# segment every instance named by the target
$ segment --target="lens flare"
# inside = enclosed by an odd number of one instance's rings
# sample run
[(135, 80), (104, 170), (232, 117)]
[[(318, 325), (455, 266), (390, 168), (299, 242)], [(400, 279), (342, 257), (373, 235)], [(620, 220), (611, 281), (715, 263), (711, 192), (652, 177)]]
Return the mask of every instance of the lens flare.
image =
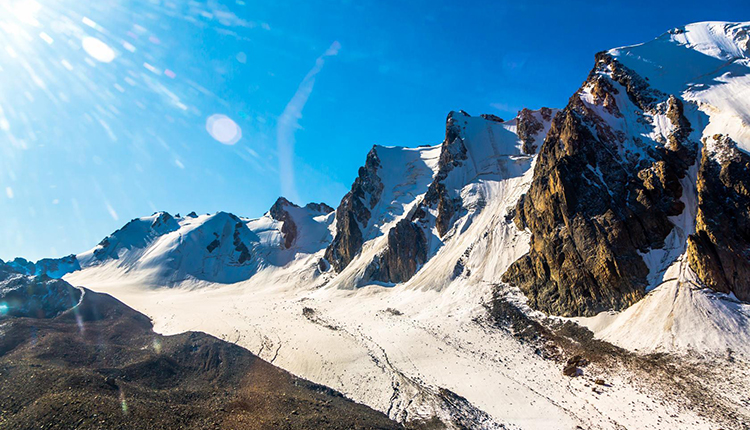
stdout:
[(241, 128), (230, 118), (225, 115), (219, 114), (214, 114), (207, 119), (206, 128), (209, 134), (216, 140), (225, 145), (234, 145), (241, 139), (242, 135)]
[(82, 39), (82, 47), (87, 54), (96, 60), (103, 63), (110, 63), (115, 59), (116, 55), (114, 50), (108, 45), (102, 41), (96, 38), (87, 36)]

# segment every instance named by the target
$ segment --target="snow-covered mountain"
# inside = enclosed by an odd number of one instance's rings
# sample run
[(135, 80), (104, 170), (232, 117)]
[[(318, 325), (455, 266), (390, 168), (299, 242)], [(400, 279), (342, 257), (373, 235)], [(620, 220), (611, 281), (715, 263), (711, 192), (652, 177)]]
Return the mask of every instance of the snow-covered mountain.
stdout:
[(330, 241), (329, 227), (333, 220), (333, 209), (324, 204), (310, 204), (300, 207), (281, 197), (264, 216), (256, 219), (241, 218), (226, 212), (202, 215), (191, 213), (184, 217), (173, 216), (165, 212), (158, 212), (150, 216), (135, 219), (103, 240), (94, 248), (86, 252), (56, 260), (42, 260), (34, 264), (18, 259), (14, 260), (16, 266), (24, 268), (26, 273), (60, 277), (77, 270), (105, 266), (118, 272), (135, 272), (162, 285), (173, 285), (189, 279), (225, 284), (246, 280), (264, 268), (282, 266), (295, 259), (298, 254), (312, 254), (326, 247)]
[[(295, 374), (332, 387), (405, 423), (484, 428), (742, 428), (738, 423), (750, 421), (746, 400), (750, 347), (750, 182), (750, 23), (707, 22), (672, 30), (648, 43), (598, 53), (589, 76), (563, 109), (523, 110), (512, 120), (450, 112), (442, 144), (415, 148), (374, 146), (336, 210), (321, 204), (299, 207), (281, 198), (261, 219), (247, 219), (228, 214), (176, 217), (163, 213), (133, 220), (90, 251), (61, 261), (15, 262), (30, 273), (63, 276), (72, 284), (110, 293), (153, 318), (158, 332), (171, 333), (197, 329), (231, 340)], [(587, 364), (583, 378), (570, 379), (560, 372), (560, 363), (575, 354), (567, 369)]]

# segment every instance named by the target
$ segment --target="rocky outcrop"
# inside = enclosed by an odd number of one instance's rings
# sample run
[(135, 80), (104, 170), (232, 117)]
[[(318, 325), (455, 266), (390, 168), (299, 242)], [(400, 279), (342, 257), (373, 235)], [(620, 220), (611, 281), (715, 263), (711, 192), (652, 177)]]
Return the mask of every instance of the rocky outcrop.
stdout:
[(82, 295), (82, 291), (59, 279), (52, 279), (46, 276), (31, 276), (22, 271), (17, 270), (11, 265), (0, 262), (0, 320), (12, 317), (47, 318), (52, 318), (73, 307), (78, 303)]
[(688, 260), (691, 268), (707, 286), (717, 291), (734, 294), (741, 300), (750, 301), (750, 156), (737, 148), (736, 143), (726, 136), (716, 135), (704, 140), (701, 163), (697, 180), (698, 202), (698, 211), (696, 221), (696, 233), (688, 238)]
[[(517, 121), (517, 134), (522, 143), (522, 151), (526, 154), (535, 154), (538, 148), (536, 144), (536, 135), (544, 129), (544, 124), (534, 117), (533, 113), (529, 109), (525, 108), (518, 112)], [(551, 114), (551, 110), (547, 108), (542, 111), (547, 113), (547, 120)]]
[(387, 234), (387, 245), (383, 253), (377, 257), (367, 268), (366, 279), (390, 283), (396, 283), (408, 281), (427, 260), (427, 240), (424, 232), (421, 227), (407, 219), (401, 219)]
[(62, 277), (63, 275), (81, 269), (80, 264), (75, 254), (72, 254), (61, 258), (53, 259), (41, 259), (35, 263), (35, 271), (36, 275), (44, 274), (54, 278)]
[(34, 263), (25, 259), (20, 257), (17, 257), (7, 263), (6, 263), (9, 269), (11, 269), (19, 273), (27, 275), (34, 275), (36, 272), (36, 267)]
[(282, 222), (281, 233), (284, 238), (284, 247), (287, 249), (291, 247), (297, 236), (297, 227), (286, 208), (289, 206), (296, 206), (283, 197), (279, 197), (269, 211), (271, 217), (276, 220)]
[(446, 132), (445, 139), (442, 145), (438, 171), (428, 189), (421, 204), (424, 208), (416, 213), (417, 217), (426, 215), (426, 208), (436, 208), (437, 212), (435, 224), (438, 233), (442, 238), (449, 229), (454, 216), (460, 207), (460, 199), (452, 198), (444, 182), (450, 172), (468, 158), (467, 151), (461, 132), (461, 127), (456, 121), (456, 116), (469, 116), (465, 111), (458, 112), (450, 112), (446, 121)]
[[(651, 89), (643, 79), (607, 54), (597, 54), (597, 64), (580, 90), (570, 100), (568, 106), (555, 117), (550, 131), (540, 150), (530, 190), (517, 204), (515, 221), (519, 228), (528, 228), (532, 234), (530, 251), (510, 266), (502, 281), (521, 287), (532, 307), (551, 314), (570, 316), (589, 316), (608, 309), (621, 309), (640, 299), (646, 290), (648, 270), (640, 254), (662, 246), (673, 225), (668, 217), (680, 214), (684, 206), (680, 199), (682, 188), (679, 181), (694, 161), (697, 145), (689, 140), (690, 126), (679, 100)], [(642, 142), (639, 137), (627, 136), (615, 125), (626, 121), (622, 109), (629, 109), (645, 122), (648, 115), (666, 114), (672, 124), (672, 132), (666, 142)], [(618, 97), (623, 90), (628, 98)]]
[(236, 221), (234, 228), (233, 237), (233, 243), (235, 252), (237, 252), (237, 261), (239, 264), (243, 264), (251, 259), (252, 255), (248, 246), (244, 243), (242, 239), (243, 233), (248, 231), (247, 226), (240, 219), (235, 217)]
[(480, 117), (486, 120), (491, 121), (502, 123), (504, 120), (496, 115), (492, 114), (481, 114)]
[[(295, 241), (298, 235), (298, 227), (289, 211), (290, 208), (297, 209), (301, 208), (283, 197), (279, 197), (269, 211), (271, 218), (282, 223), (280, 231), (284, 239), (283, 245), (285, 249), (291, 248)], [(327, 214), (335, 210), (324, 203), (308, 203), (305, 207), (309, 212)]]
[(350, 263), (359, 251), (364, 242), (363, 230), (367, 225), (371, 216), (371, 211), (378, 202), (383, 191), (383, 184), (377, 173), (380, 166), (380, 162), (375, 147), (368, 154), (365, 165), (359, 169), (358, 175), (350, 191), (345, 195), (336, 211), (336, 232), (334, 238), (325, 253), (325, 257), (335, 270), (340, 271)]

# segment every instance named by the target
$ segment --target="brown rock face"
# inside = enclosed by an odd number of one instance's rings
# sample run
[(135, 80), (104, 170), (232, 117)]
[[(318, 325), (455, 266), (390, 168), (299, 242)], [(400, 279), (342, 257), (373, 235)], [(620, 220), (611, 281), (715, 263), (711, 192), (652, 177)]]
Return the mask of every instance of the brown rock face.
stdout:
[[(694, 160), (697, 145), (687, 140), (691, 127), (683, 114), (681, 101), (650, 89), (645, 81), (606, 54), (598, 54), (597, 64), (582, 88), (555, 118), (551, 129), (540, 150), (530, 190), (517, 204), (515, 222), (519, 227), (528, 228), (532, 234), (530, 252), (510, 266), (502, 281), (521, 287), (531, 306), (548, 313), (569, 316), (592, 315), (607, 309), (621, 309), (640, 299), (646, 290), (648, 270), (639, 253), (663, 246), (663, 241), (674, 226), (668, 218), (682, 211), (680, 180)], [(622, 120), (621, 107), (616, 104), (622, 87), (638, 112), (667, 111), (675, 129), (667, 143), (661, 145), (645, 144), (637, 140), (627, 142), (643, 151), (637, 155), (625, 148), (627, 136), (609, 124)], [(584, 90), (591, 101), (589, 105), (583, 101)], [(601, 116), (600, 111), (606, 112), (607, 121)]]
[(698, 211), (696, 221), (696, 233), (688, 238), (688, 259), (690, 266), (707, 286), (717, 291), (734, 294), (741, 300), (750, 301), (750, 156), (740, 151), (729, 137), (717, 135), (705, 140), (697, 183), (698, 197)]
[(535, 154), (538, 148), (535, 143), (536, 141), (535, 137), (544, 127), (543, 123), (535, 118), (530, 110), (525, 108), (518, 112), (517, 121), (517, 134), (522, 143), (522, 151), (526, 154)]
[(374, 147), (368, 154), (365, 165), (359, 169), (358, 176), (352, 186), (351, 191), (344, 196), (336, 212), (336, 233), (332, 242), (326, 250), (325, 257), (336, 270), (340, 271), (350, 263), (359, 251), (364, 242), (362, 229), (366, 226), (371, 216), (371, 211), (379, 200), (383, 190), (383, 185), (377, 173), (381, 163)]
[(272, 218), (278, 221), (282, 222), (281, 232), (284, 238), (284, 247), (287, 249), (291, 247), (297, 236), (297, 227), (289, 213), (286, 209), (289, 206), (296, 206), (283, 197), (279, 197), (269, 211)]
[(407, 219), (402, 219), (388, 233), (386, 251), (376, 258), (368, 268), (368, 279), (384, 282), (393, 283), (405, 282), (411, 278), (421, 265), (425, 263), (427, 256), (427, 242), (425, 234), (421, 227)]

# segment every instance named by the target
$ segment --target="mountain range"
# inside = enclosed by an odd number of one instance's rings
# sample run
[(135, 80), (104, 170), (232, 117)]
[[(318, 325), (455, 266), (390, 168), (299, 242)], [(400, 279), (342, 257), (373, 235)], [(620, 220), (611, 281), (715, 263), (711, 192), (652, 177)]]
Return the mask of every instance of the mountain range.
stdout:
[(674, 29), (649, 42), (597, 53), (592, 70), (563, 108), (522, 109), (513, 119), (455, 111), (448, 113), (443, 143), (414, 148), (373, 146), (349, 191), (335, 209), (321, 202), (299, 206), (282, 197), (261, 218), (249, 219), (226, 213), (179, 216), (161, 212), (131, 221), (89, 251), (59, 259), (8, 261), (11, 270), (25, 275), (64, 279), (71, 284), (111, 295), (154, 320), (154, 330), (166, 336), (197, 329), (237, 344), (291, 373), (339, 391), (405, 425), (457, 428), (746, 428), (750, 420), (750, 188), (750, 23), (702, 22)]

